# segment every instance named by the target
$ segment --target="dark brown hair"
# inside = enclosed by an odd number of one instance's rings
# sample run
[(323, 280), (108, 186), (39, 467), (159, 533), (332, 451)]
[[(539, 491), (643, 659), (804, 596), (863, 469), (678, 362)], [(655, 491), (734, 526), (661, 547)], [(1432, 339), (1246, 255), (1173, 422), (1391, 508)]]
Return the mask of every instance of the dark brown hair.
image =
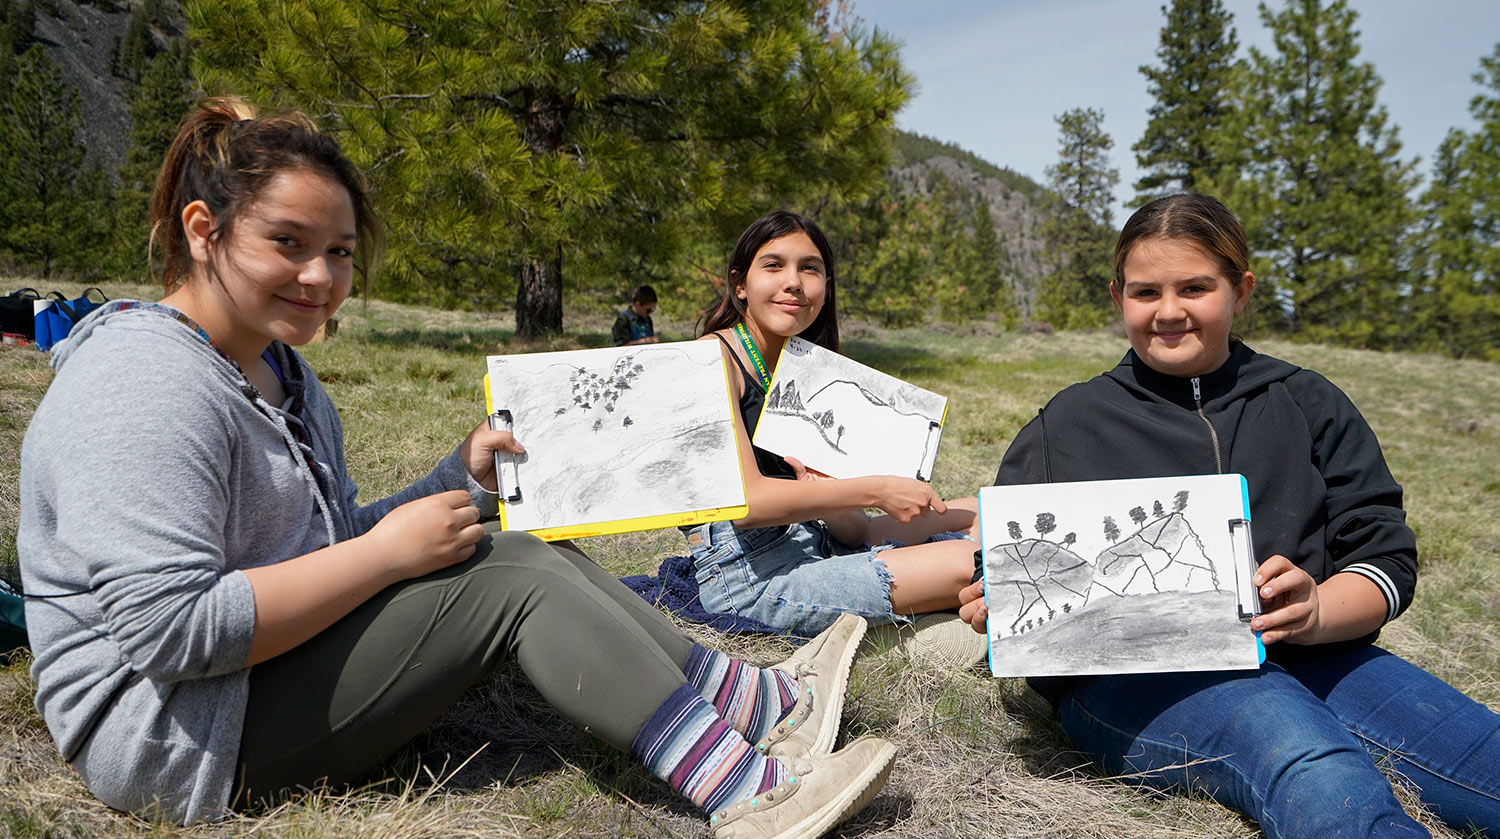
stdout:
[(1219, 263), (1223, 276), (1236, 288), (1240, 287), (1245, 273), (1249, 271), (1249, 249), (1244, 229), (1236, 217), (1218, 199), (1195, 193), (1180, 193), (1155, 199), (1138, 209), (1126, 222), (1119, 235), (1113, 253), (1114, 276), (1110, 286), (1117, 294), (1123, 290), (1123, 267), (1132, 249), (1143, 241), (1158, 239), (1183, 240), (1194, 244)]
[(366, 279), (380, 245), (380, 230), (360, 172), (343, 154), (335, 140), (320, 131), (308, 116), (297, 110), (257, 116), (254, 106), (236, 96), (203, 99), (184, 120), (165, 157), (150, 202), (151, 235), (150, 250), (154, 259), (159, 254), (164, 288), (168, 294), (187, 282), (194, 264), (181, 219), (183, 208), (195, 201), (203, 201), (215, 218), (210, 240), (219, 241), (229, 234), (239, 213), (257, 198), (277, 175), (288, 170), (307, 170), (331, 177), (347, 190), (353, 207), (359, 244), (355, 254), (355, 269)]
[(826, 288), (822, 307), (817, 318), (797, 336), (835, 352), (839, 351), (839, 339), (835, 289), (835, 269), (833, 253), (825, 235), (813, 221), (790, 211), (777, 210), (766, 214), (754, 222), (742, 233), (731, 254), (725, 275), (724, 291), (721, 299), (705, 311), (699, 322), (698, 336), (734, 325), (745, 318), (746, 304), (735, 295), (736, 288), (744, 282), (756, 253), (768, 242), (800, 231), (806, 234), (818, 249), (824, 264)]

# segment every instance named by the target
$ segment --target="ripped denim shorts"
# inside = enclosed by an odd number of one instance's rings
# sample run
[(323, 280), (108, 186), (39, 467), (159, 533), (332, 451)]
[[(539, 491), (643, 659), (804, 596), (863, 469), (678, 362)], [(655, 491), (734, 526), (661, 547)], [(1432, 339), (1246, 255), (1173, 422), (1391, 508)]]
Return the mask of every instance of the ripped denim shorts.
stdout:
[(891, 576), (878, 554), (892, 545), (852, 548), (834, 540), (819, 521), (805, 522), (782, 526), (740, 529), (728, 521), (706, 523), (686, 530), (704, 609), (752, 618), (780, 630), (810, 638), (828, 627), (843, 611), (865, 616), (873, 625), (906, 620), (894, 614), (890, 601)]

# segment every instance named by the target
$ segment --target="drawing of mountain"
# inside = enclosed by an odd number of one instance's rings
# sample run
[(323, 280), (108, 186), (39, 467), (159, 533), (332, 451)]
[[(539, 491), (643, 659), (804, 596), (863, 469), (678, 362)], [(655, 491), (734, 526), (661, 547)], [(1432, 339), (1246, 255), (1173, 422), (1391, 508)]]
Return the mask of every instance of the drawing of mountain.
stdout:
[(1136, 533), (1104, 550), (1095, 560), (1090, 596), (1097, 600), (1106, 595), (1125, 596), (1173, 591), (1220, 591), (1219, 575), (1213, 561), (1206, 555), (1202, 542), (1182, 512), (1172, 512), (1145, 525)]
[(1060, 544), (1044, 539), (1026, 539), (1021, 541), (1001, 544), (991, 548), (987, 563), (988, 571), (986, 601), (992, 615), (1003, 616), (1002, 625), (1014, 633), (1023, 633), (1075, 611), (1085, 604), (1094, 570), (1092, 565)]

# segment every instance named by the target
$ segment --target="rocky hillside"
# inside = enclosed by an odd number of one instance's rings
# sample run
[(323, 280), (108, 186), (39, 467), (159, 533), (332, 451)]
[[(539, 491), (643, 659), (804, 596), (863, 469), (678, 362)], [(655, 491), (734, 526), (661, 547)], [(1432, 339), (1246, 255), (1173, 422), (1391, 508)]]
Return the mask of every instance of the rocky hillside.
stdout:
[[(128, 141), (129, 121), (128, 109), (129, 81), (117, 72), (119, 51), (126, 38), (132, 15), (145, 16), (147, 3), (134, 0), (101, 0), (95, 3), (82, 3), (71, 0), (53, 0), (38, 5), (34, 35), (60, 70), (65, 81), (78, 89), (83, 117), (82, 137), (90, 160), (112, 170), (124, 161)], [(171, 39), (182, 35), (180, 4), (175, 0), (156, 0), (153, 11), (162, 22), (144, 27), (151, 51), (166, 49)]]
[(941, 175), (963, 191), (977, 191), (987, 200), (998, 237), (1005, 250), (1007, 274), (1016, 278), (1018, 298), (1024, 311), (1029, 310), (1031, 292), (1042, 273), (1040, 228), (1045, 189), (1025, 176), (987, 161), (953, 144), (899, 130), (896, 139), (897, 156), (888, 177), (897, 189), (907, 194), (925, 195), (931, 192), (934, 175)]

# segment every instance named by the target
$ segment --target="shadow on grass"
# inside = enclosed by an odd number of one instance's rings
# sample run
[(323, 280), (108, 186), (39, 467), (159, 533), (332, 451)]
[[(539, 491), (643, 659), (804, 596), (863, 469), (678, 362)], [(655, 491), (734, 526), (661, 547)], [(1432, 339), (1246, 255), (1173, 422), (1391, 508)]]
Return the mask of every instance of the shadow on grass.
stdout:
[(840, 350), (841, 354), (888, 374), (909, 381), (920, 378), (941, 376), (950, 373), (962, 361), (949, 357), (944, 357), (922, 349), (861, 339), (842, 341)]
[(533, 341), (516, 340), (514, 329), (486, 328), (430, 328), (426, 329), (402, 329), (371, 332), (361, 336), (362, 341), (398, 350), (429, 348), (449, 352), (472, 352), (477, 347), (487, 352), (510, 353), (528, 353), (604, 347), (611, 346), (610, 334), (598, 332), (565, 333)]
[(1063, 730), (1057, 717), (1046, 700), (1028, 688), (1005, 696), (1001, 703), (1007, 715), (1021, 725), (1021, 734), (1008, 746), (1031, 774), (1038, 777), (1053, 777), (1071, 775), (1093, 776), (1089, 759), (1083, 754), (1075, 750)]

